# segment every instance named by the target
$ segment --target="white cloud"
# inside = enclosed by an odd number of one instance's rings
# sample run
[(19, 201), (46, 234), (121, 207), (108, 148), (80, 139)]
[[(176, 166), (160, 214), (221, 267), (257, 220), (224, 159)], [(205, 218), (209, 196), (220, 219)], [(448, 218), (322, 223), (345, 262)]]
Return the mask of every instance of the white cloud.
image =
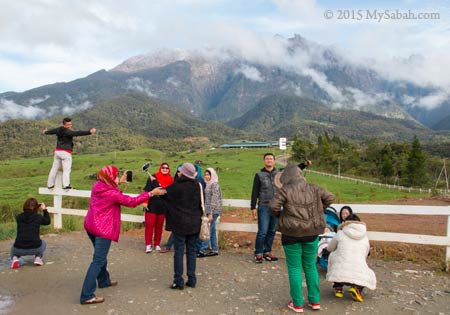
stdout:
[(152, 97), (157, 97), (157, 95), (151, 90), (152, 83), (151, 81), (142, 79), (137, 77), (130, 78), (132, 79), (127, 80), (127, 88), (131, 90), (135, 90), (141, 92), (142, 92)]
[(167, 83), (171, 84), (175, 87), (178, 87), (180, 84), (180, 82), (173, 77), (168, 77), (166, 80)]
[(437, 107), (443, 103), (445, 101), (450, 99), (450, 95), (448, 91), (442, 91), (442, 90), (424, 97), (419, 100), (418, 101), (416, 105), (428, 109), (433, 109)]
[(348, 87), (344, 89), (350, 93), (350, 101), (349, 99), (350, 104), (356, 105), (353, 109), (358, 109), (367, 106), (378, 104), (383, 102), (392, 100), (391, 96), (385, 93), (370, 93), (372, 94), (365, 93), (359, 89), (355, 88)]
[(5, 99), (0, 99), (0, 121), (3, 121), (11, 119), (30, 119), (43, 118), (47, 116), (45, 110), (35, 106), (27, 105), (25, 106), (17, 104), (12, 101)]
[(61, 113), (64, 114), (71, 114), (75, 112), (81, 112), (86, 110), (93, 106), (89, 101), (82, 102), (84, 103), (74, 105), (73, 103), (64, 105), (61, 110)]
[(236, 73), (241, 73), (248, 79), (253, 81), (262, 82), (264, 81), (264, 79), (261, 75), (261, 74), (257, 68), (246, 65), (242, 65), (239, 69), (236, 70)]
[(305, 69), (302, 71), (304, 75), (310, 76), (314, 82), (315, 83), (323, 90), (335, 101), (342, 101), (345, 99), (340, 90), (331, 83), (324, 74), (313, 69)]
[[(438, 20), (371, 21), (366, 19), (360, 20), (324, 19), (324, 11), (330, 9), (337, 15), (339, 9), (370, 9), (374, 4), (363, 2), (345, 1), (335, 2), (316, 0), (262, 0), (258, 1), (190, 0), (145, 1), (131, 0), (125, 2), (117, 0), (103, 1), (80, 0), (76, 1), (34, 0), (30, 1), (3, 1), (0, 18), (0, 92), (9, 90), (20, 91), (51, 83), (76, 79), (102, 69), (109, 69), (130, 57), (165, 47), (169, 48), (196, 49), (211, 47), (228, 49), (240, 56), (255, 62), (283, 67), (306, 73), (335, 100), (342, 99), (342, 91), (331, 85), (323, 74), (311, 72), (311, 63), (323, 63), (320, 47), (313, 46), (311, 51), (300, 51), (293, 55), (286, 55), (286, 40), (273, 35), (280, 34), (286, 38), (296, 33), (320, 44), (340, 48), (349, 61), (369, 66), (392, 80), (406, 80), (424, 86), (434, 85), (445, 91), (450, 91), (450, 43), (448, 15), (450, 11), (446, 2), (440, 0), (417, 2), (385, 2), (377, 5), (378, 9), (412, 9), (425, 12), (438, 11), (442, 17)], [(422, 56), (419, 60), (408, 60), (411, 55)], [(151, 94), (148, 86), (139, 86)]]
[(45, 97), (37, 98), (32, 98), (28, 100), (28, 104), (31, 105), (35, 105), (43, 102), (50, 98), (50, 96), (48, 95), (43, 96)]

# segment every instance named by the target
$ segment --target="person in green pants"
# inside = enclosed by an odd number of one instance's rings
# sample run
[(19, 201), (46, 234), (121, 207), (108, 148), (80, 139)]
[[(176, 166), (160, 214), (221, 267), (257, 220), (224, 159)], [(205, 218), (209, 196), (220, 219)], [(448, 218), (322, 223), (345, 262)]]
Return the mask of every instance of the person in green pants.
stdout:
[(278, 229), (282, 235), (281, 239), (286, 258), (290, 287), (291, 300), (287, 307), (298, 313), (302, 313), (304, 301), (302, 291), (302, 270), (304, 270), (308, 293), (308, 305), (315, 310), (320, 310), (320, 293), (319, 278), (316, 263), (316, 258), (318, 247), (318, 235), (323, 233), (326, 226), (324, 214), (324, 208), (329, 206), (334, 200), (333, 194), (317, 186), (307, 183), (299, 167), (294, 164), (289, 164), (284, 170), (276, 175), (274, 181), (278, 191), (270, 202), (269, 207), (271, 214), (278, 217)]

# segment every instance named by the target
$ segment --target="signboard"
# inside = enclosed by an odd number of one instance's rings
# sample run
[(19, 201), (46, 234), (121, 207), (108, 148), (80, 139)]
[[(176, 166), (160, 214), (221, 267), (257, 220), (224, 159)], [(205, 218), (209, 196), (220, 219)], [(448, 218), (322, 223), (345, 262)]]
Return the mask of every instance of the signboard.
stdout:
[(282, 150), (286, 150), (286, 138), (279, 138), (279, 149)]

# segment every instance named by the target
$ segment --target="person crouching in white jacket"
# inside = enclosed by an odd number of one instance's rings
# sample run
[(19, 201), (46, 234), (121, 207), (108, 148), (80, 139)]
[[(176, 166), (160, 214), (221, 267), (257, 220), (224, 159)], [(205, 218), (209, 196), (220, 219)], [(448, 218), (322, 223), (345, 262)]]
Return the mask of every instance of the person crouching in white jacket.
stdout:
[(328, 269), (326, 277), (327, 281), (334, 282), (333, 287), (335, 290), (335, 296), (339, 298), (343, 298), (343, 285), (350, 285), (349, 291), (354, 301), (363, 302), (362, 291), (365, 287), (372, 290), (376, 290), (376, 277), (374, 271), (368, 267), (366, 259), (370, 251), (370, 247), (365, 223), (360, 221), (357, 215), (352, 214), (346, 221), (338, 227), (338, 232), (328, 245), (327, 249), (330, 253), (328, 264)]

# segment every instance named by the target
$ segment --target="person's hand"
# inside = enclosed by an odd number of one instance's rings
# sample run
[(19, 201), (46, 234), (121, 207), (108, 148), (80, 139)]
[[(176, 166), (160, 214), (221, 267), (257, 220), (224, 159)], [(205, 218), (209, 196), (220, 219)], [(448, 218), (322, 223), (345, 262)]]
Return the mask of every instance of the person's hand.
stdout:
[(119, 184), (126, 183), (127, 183), (126, 176), (127, 178), (126, 173), (126, 172), (125, 170), (119, 180)]
[(212, 222), (213, 220), (213, 215), (211, 214), (208, 215), (209, 222)]
[(150, 180), (153, 181), (156, 179), (153, 175), (149, 175)]
[(45, 127), (42, 131), (42, 135), (43, 133), (45, 135), (48, 129), (46, 128)]
[(156, 187), (158, 188), (154, 188), (149, 194), (150, 197), (154, 196), (158, 196), (166, 194), (167, 192), (166, 190), (160, 187)]
[(95, 134), (96, 132), (96, 128), (91, 128), (90, 131), (91, 134)]
[(308, 166), (312, 165), (312, 161), (310, 160), (305, 160), (304, 162), (305, 166)]
[(41, 203), (39, 207), (40, 210), (42, 210), (46, 209), (46, 205), (43, 203)]
[(255, 209), (251, 209), (251, 213), (252, 213), (253, 220), (256, 220), (257, 218), (257, 210)]

